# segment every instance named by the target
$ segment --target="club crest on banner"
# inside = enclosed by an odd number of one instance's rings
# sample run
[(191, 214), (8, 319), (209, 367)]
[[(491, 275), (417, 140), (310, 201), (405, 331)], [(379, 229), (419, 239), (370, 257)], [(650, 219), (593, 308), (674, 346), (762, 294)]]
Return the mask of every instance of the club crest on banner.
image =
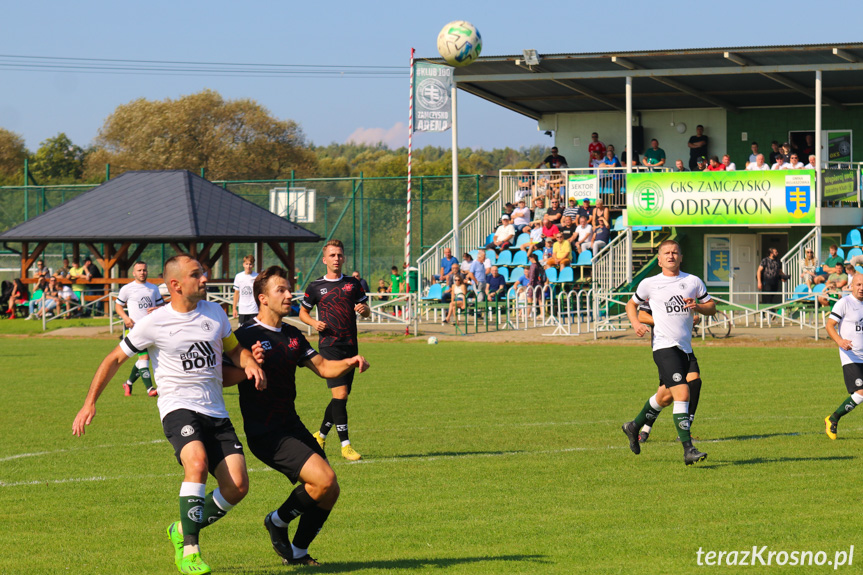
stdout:
[(808, 176), (790, 175), (785, 177), (785, 201), (786, 209), (791, 216), (795, 218), (801, 218), (811, 210), (811, 192), (810, 179)]

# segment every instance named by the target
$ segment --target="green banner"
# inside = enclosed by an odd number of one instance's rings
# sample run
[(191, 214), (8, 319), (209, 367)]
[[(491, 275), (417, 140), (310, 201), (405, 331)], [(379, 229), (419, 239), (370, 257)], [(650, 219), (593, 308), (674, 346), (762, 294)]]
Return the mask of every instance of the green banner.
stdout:
[(775, 170), (770, 171), (684, 172), (653, 172), (629, 174), (627, 178), (627, 221), (629, 226), (673, 226), (677, 225), (700, 226), (803, 225), (813, 225), (815, 221), (813, 170)]
[(852, 170), (822, 170), (822, 177), (824, 178), (823, 191), (823, 201), (828, 204), (843, 203), (852, 203), (856, 204), (857, 200), (856, 181), (856, 171)]
[(846, 163), (852, 161), (852, 131), (831, 131), (827, 133), (829, 138), (828, 143), (828, 161), (832, 163)]
[(412, 96), (414, 105), (413, 114), (413, 132), (441, 132), (449, 130), (451, 126), (451, 117), (450, 94), (452, 88), (453, 68), (424, 62), (415, 62), (414, 92)]

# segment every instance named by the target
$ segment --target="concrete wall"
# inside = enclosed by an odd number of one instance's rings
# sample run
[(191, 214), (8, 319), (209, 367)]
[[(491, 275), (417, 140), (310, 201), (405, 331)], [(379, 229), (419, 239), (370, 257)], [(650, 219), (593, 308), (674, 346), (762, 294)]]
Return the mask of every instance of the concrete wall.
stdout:
[[(705, 133), (710, 139), (709, 153), (721, 156), (727, 149), (726, 112), (720, 109), (695, 109), (670, 112), (663, 111), (659, 112), (646, 111), (641, 113), (641, 123), (644, 128), (645, 149), (649, 147), (650, 138), (659, 139), (659, 146), (665, 150), (669, 164), (673, 166), (676, 159), (683, 159), (688, 166), (689, 149), (686, 145), (690, 136), (695, 135), (695, 125), (702, 124), (705, 128)], [(555, 142), (561, 154), (566, 157), (570, 167), (585, 167), (589, 159), (587, 148), (592, 131), (598, 132), (601, 141), (615, 146), (618, 157), (623, 150), (626, 140), (625, 114), (621, 112), (595, 112), (593, 113), (561, 114), (544, 117), (539, 123), (540, 129), (555, 131)], [(686, 131), (681, 135), (677, 130), (677, 126), (671, 126), (672, 116), (675, 124), (686, 123)]]

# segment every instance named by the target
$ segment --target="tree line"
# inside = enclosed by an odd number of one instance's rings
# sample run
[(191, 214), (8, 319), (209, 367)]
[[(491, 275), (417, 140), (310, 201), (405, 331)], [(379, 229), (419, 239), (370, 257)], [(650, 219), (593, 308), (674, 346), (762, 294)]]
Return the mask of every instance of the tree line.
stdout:
[[(346, 177), (403, 177), (407, 175), (406, 147), (391, 149), (386, 146), (348, 143), (317, 146), (308, 141), (300, 125), (295, 120), (275, 118), (267, 109), (251, 99), (226, 100), (216, 91), (206, 90), (198, 93), (159, 101), (140, 99), (118, 106), (105, 120), (93, 142), (83, 146), (75, 143), (63, 132), (42, 142), (35, 152), (28, 150), (22, 136), (0, 127), (0, 185), (15, 186), (23, 184), (25, 159), (29, 164), (30, 184), (47, 185), (102, 182), (106, 164), (110, 164), (111, 176), (133, 170), (186, 169), (198, 173), (203, 169), (209, 180), (263, 180), (313, 177), (335, 178)], [(532, 167), (546, 155), (545, 147), (534, 146), (517, 149), (507, 148), (488, 150), (459, 148), (459, 171), (463, 174), (497, 175), (499, 169)], [(448, 175), (451, 170), (451, 155), (449, 149), (427, 146), (413, 150), (412, 171), (413, 175)]]

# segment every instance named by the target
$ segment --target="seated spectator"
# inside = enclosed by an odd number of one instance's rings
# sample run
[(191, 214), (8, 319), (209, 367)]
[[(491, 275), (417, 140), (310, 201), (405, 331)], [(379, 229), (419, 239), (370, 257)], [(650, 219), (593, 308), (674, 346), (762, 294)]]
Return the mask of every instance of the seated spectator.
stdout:
[(564, 210), (560, 206), (560, 201), (557, 197), (551, 198), (551, 208), (548, 209), (546, 213), (552, 223), (556, 224), (560, 222), (563, 215)]
[(479, 299), (484, 297), (487, 280), (486, 265), (487, 261), (485, 251), (479, 250), (477, 257), (471, 264), (466, 279), (472, 283), (474, 289), (478, 295)]
[(43, 279), (47, 280), (52, 274), (51, 269), (44, 265), (44, 261), (40, 259), (37, 262), (37, 268), (34, 273), (34, 278), (39, 279)]
[(582, 200), (582, 205), (578, 208), (577, 215), (578, 218), (585, 217), (588, 222), (592, 219), (593, 215), (594, 208), (590, 204), (590, 199), (586, 198)]
[(737, 169), (735, 163), (731, 162), (730, 156), (727, 154), (725, 154), (722, 159), (722, 163), (725, 167), (725, 171), (736, 171)]
[(528, 254), (541, 247), (543, 240), (542, 226), (538, 226), (530, 230), (529, 235), (529, 240), (518, 246), (519, 250), (527, 252)]
[[(514, 226), (510, 222), (510, 215), (504, 214), (501, 218), (501, 224), (495, 232), (491, 242), (486, 245), (484, 249), (492, 249), (499, 253), (504, 249), (508, 249), (514, 240), (516, 231)], [(480, 253), (484, 256), (484, 252), (480, 252)]]
[[(850, 292), (851, 288), (851, 283), (855, 275), (858, 273), (854, 265), (849, 262), (845, 262), (845, 275), (847, 276), (847, 280), (846, 285), (842, 287), (842, 291), (845, 292)], [(848, 295), (845, 293), (841, 294), (844, 295)]]
[(784, 169), (803, 169), (804, 165), (799, 160), (799, 156), (795, 153), (791, 153), (789, 158), (789, 162), (785, 165), (788, 166)]
[[(41, 317), (46, 314), (57, 308), (60, 302), (59, 297), (59, 291), (56, 277), (51, 277), (48, 281), (46, 286), (43, 290), (44, 306), (41, 306), (38, 312), (38, 317)], [(35, 315), (32, 319), (36, 319)]]
[(595, 151), (591, 153), (591, 158), (589, 162), (588, 167), (593, 168), (598, 168), (602, 165), (603, 161), (601, 153), (599, 151)]
[(678, 172), (684, 172), (689, 171), (684, 165), (682, 159), (677, 159), (675, 163), (675, 171)]
[(598, 220), (600, 218), (604, 219), (607, 225), (611, 220), (609, 207), (605, 206), (602, 198), (598, 198), (591, 217), (588, 221), (591, 225), (591, 226), (595, 227)]
[(599, 217), (588, 242), (587, 242), (593, 254), (595, 255), (604, 247), (608, 244), (610, 237), (610, 230), (605, 219), (606, 218)]
[(555, 146), (551, 148), (551, 153), (541, 162), (536, 167), (536, 169), (546, 166), (552, 169), (562, 169), (568, 167), (567, 162), (564, 156), (558, 154), (558, 148)]
[(70, 266), (68, 258), (63, 258), (62, 262), (63, 266), (55, 271), (54, 276), (60, 279), (64, 279), (68, 278), (69, 274)]
[(531, 213), (529, 208), (527, 207), (524, 199), (518, 199), (517, 206), (512, 213), (512, 222), (516, 234), (521, 233), (524, 229), (530, 225), (531, 219)]
[(73, 307), (77, 307), (80, 302), (76, 294), (70, 285), (63, 285), (59, 293), (58, 302), (58, 309), (61, 302), (65, 307), (65, 311), (68, 315), (71, 311)]
[(554, 199), (558, 199), (562, 197), (565, 190), (566, 182), (565, 176), (563, 172), (553, 172), (548, 182), (548, 187), (546, 192), (546, 196), (553, 201)]
[(771, 166), (771, 170), (782, 170), (787, 169), (787, 165), (786, 165), (784, 156), (781, 153), (776, 156), (776, 162)]
[[(840, 273), (834, 273), (830, 275), (825, 284), (825, 289), (821, 294), (817, 296), (820, 305), (828, 307), (831, 303), (830, 295), (835, 300), (846, 294), (842, 292), (850, 282), (850, 278), (857, 272), (850, 263), (842, 265)], [(850, 267), (850, 275), (848, 269)]]
[(548, 192), (549, 180), (550, 174), (547, 172), (539, 172), (535, 183), (532, 190), (532, 196), (535, 198), (545, 198)]
[(805, 165), (803, 169), (808, 169), (815, 170), (817, 169), (816, 164), (816, 157), (814, 154), (808, 156), (808, 164)]
[(725, 171), (726, 167), (724, 164), (719, 161), (718, 156), (713, 155), (709, 160), (709, 164), (705, 171), (715, 172), (716, 171)]
[(625, 175), (624, 171), (619, 169), (623, 167), (622, 162), (615, 156), (615, 149), (613, 145), (609, 145), (603, 158), (599, 168), (604, 168), (601, 184), (604, 188), (610, 185), (615, 193), (619, 192)]
[(447, 315), (441, 324), (445, 324), (449, 323), (454, 314), (457, 314), (456, 309), (465, 309), (467, 293), (467, 287), (462, 275), (459, 274), (454, 277), (451, 293), (451, 299)]
[(606, 150), (606, 152), (599, 165), (600, 167), (607, 168), (618, 168), (622, 167), (621, 162), (615, 155), (615, 149), (613, 145), (609, 145)]
[(707, 167), (707, 160), (705, 156), (701, 156), (696, 159), (696, 168), (692, 171), (706, 171)]
[[(42, 305), (43, 303), (41, 296), (46, 290), (48, 286), (47, 280), (43, 277), (39, 277), (31, 293), (31, 296), (28, 302), (28, 313), (25, 319), (34, 319), (37, 317), (36, 313)], [(55, 278), (52, 279), (56, 282)]]
[(490, 275), (487, 278), (486, 293), (487, 301), (498, 301), (505, 296), (506, 282), (504, 277), (499, 272), (498, 266), (492, 266)]
[(557, 234), (559, 232), (559, 228), (552, 222), (547, 213), (543, 218), (542, 227), (542, 234), (544, 238), (554, 238)]
[(842, 258), (838, 256), (838, 247), (835, 243), (828, 247), (829, 255), (822, 267), (822, 272), (815, 277), (813, 281), (816, 284), (824, 283), (828, 281), (832, 278), (836, 281), (838, 275), (840, 275), (844, 269), (844, 263)]
[(561, 271), (572, 263), (572, 247), (569, 241), (565, 240), (562, 233), (557, 233), (556, 240), (553, 246), (553, 252), (551, 258), (546, 259), (544, 266), (545, 269), (556, 266)]
[(747, 164), (746, 170), (751, 171), (761, 171), (770, 170), (771, 168), (765, 161), (764, 154), (757, 154), (755, 160)]
[(459, 262), (452, 254), (452, 248), (444, 248), (444, 256), (441, 261), (440, 268), (440, 274), (435, 279), (439, 280), (441, 284), (451, 285), (453, 274), (459, 270)]
[(523, 199), (527, 198), (532, 195), (533, 191), (534, 179), (526, 170), (519, 178), (515, 195), (516, 202)]
[(560, 232), (563, 236), (565, 241), (570, 241), (571, 237), (575, 234), (576, 228), (574, 224), (572, 219), (568, 216), (564, 216), (561, 225), (559, 228)]
[(757, 157), (759, 154), (759, 147), (757, 142), (753, 142), (751, 145), (751, 153), (748, 159), (745, 163), (745, 169), (750, 169), (747, 167), (751, 164), (756, 162)]
[(642, 160), (644, 166), (652, 168), (664, 166), (666, 159), (666, 154), (664, 150), (660, 148), (657, 139), (651, 139), (651, 148), (646, 151)]
[(389, 294), (389, 288), (384, 280), (385, 279), (380, 279), (378, 284), (377, 293), (380, 294), (378, 299), (382, 302), (389, 301), (389, 296), (384, 294)]
[(804, 258), (801, 261), (801, 272), (800, 277), (807, 285), (811, 289), (815, 283), (816, 271), (819, 265), (818, 259), (814, 255), (813, 249), (806, 249)]
[(543, 267), (546, 267), (548, 262), (553, 256), (553, 252), (554, 238), (545, 238), (545, 245), (542, 251), (542, 262)]
[(573, 195), (568, 198), (568, 206), (564, 209), (563, 216), (564, 218), (568, 217), (574, 219), (578, 217), (578, 208), (576, 199)]
[(545, 199), (541, 197), (536, 197), (534, 200), (534, 205), (532, 217), (532, 227), (537, 226), (542, 224), (543, 218), (547, 212), (547, 208), (545, 208)]
[(592, 233), (592, 226), (587, 222), (587, 218), (581, 216), (575, 233), (571, 241), (574, 250), (579, 254), (587, 248), (588, 250), (590, 237)]
[(9, 296), (8, 303), (8, 308), (6, 312), (10, 320), (15, 318), (15, 306), (26, 304), (30, 298), (29, 290), (20, 278), (15, 278), (13, 282), (12, 290)]
[(473, 262), (473, 257), (469, 253), (465, 252), (463, 255), (463, 258), (459, 268), (462, 275), (466, 275), (469, 271), (471, 263)]

